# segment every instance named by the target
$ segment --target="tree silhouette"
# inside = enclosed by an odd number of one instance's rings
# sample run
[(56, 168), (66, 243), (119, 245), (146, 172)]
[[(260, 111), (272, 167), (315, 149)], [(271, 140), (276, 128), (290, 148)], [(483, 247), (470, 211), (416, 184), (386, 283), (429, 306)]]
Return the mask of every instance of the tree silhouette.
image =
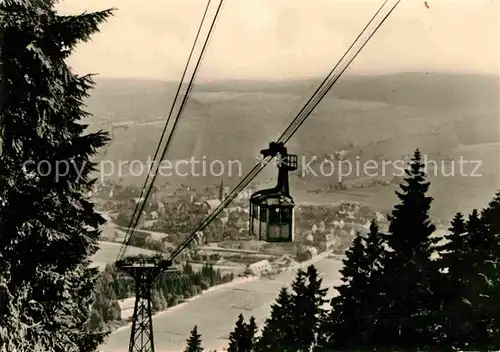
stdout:
[(400, 185), (401, 190), (396, 193), (401, 202), (394, 207), (390, 217), (389, 233), (386, 237), (388, 250), (382, 261), (383, 270), (378, 277), (381, 296), (385, 298), (380, 303), (380, 308), (376, 322), (376, 331), (374, 335), (378, 338), (377, 344), (385, 344), (389, 343), (391, 348), (429, 348), (435, 343), (437, 330), (435, 313), (439, 310), (440, 301), (435, 293), (435, 283), (439, 275), (437, 264), (430, 259), (438, 239), (431, 236), (435, 230), (435, 226), (431, 224), (428, 214), (432, 198), (426, 196), (430, 183), (426, 181), (425, 166), (422, 162), (420, 152), (416, 150), (405, 172), (404, 183)]
[(240, 314), (236, 323), (234, 331), (230, 333), (229, 340), (228, 352), (252, 352), (254, 349), (254, 343), (255, 335), (257, 328), (254, 317), (251, 317), (249, 324), (245, 324), (244, 318), (242, 314)]
[(441, 324), (444, 331), (442, 343), (457, 348), (464, 347), (470, 331), (466, 327), (467, 315), (466, 313), (468, 309), (463, 300), (464, 291), (467, 286), (466, 277), (470, 276), (470, 266), (468, 262), (467, 226), (462, 214), (457, 213), (451, 223), (448, 234), (443, 237), (447, 242), (438, 248), (440, 256), (439, 263), (440, 267), (443, 272), (443, 276), (441, 281), (440, 296), (443, 300), (443, 306), (441, 312)]
[[(343, 284), (336, 288), (339, 294), (331, 300), (332, 309), (328, 318), (322, 328), (323, 341), (321, 341), (322, 350), (360, 348), (371, 348), (373, 321), (377, 315), (378, 295), (379, 289), (377, 276), (381, 271), (380, 263), (384, 252), (383, 241), (376, 222), (372, 221), (369, 234), (366, 239), (359, 235), (354, 240), (352, 245), (346, 252), (346, 257), (343, 261), (344, 265), (341, 271)], [(354, 336), (350, 331), (358, 331)]]
[(0, 283), (7, 293), (7, 298), (3, 305), (11, 319), (2, 322), (1, 344), (12, 351), (39, 350), (48, 351), (94, 351), (105, 335), (89, 333), (85, 328), (90, 318), (89, 306), (97, 276), (97, 269), (89, 268), (89, 257), (97, 251), (98, 228), (105, 220), (94, 211), (94, 206), (86, 197), (94, 181), (88, 176), (96, 167), (90, 160), (107, 141), (106, 133), (84, 134), (86, 126), (78, 122), (87, 116), (83, 103), (92, 85), (90, 76), (77, 76), (71, 72), (65, 61), (78, 43), (86, 41), (110, 15), (111, 11), (88, 13), (76, 16), (62, 16), (55, 13), (55, 1), (3, 1), (0, 7), (2, 30), (1, 52), (2, 74), (2, 88), (0, 180)]
[(190, 336), (187, 340), (187, 346), (184, 352), (203, 352), (201, 336), (202, 335), (198, 333), (198, 330), (196, 324), (190, 334)]
[(498, 339), (499, 323), (498, 319), (500, 292), (499, 261), (498, 257), (500, 244), (499, 237), (493, 230), (493, 226), (485, 219), (480, 216), (478, 210), (473, 210), (467, 222), (468, 239), (467, 243), (470, 274), (462, 280), (467, 284), (463, 294), (465, 303), (469, 306), (469, 313), (468, 320), (465, 324), (471, 331), (466, 348), (483, 349), (498, 349), (499, 345), (493, 346), (494, 342)]
[(283, 287), (280, 291), (275, 303), (271, 307), (271, 312), (270, 316), (265, 322), (261, 337), (257, 340), (257, 346), (256, 350), (260, 352), (269, 351), (275, 351), (292, 352), (293, 350), (291, 345), (292, 341), (291, 339), (292, 333), (291, 329), (294, 318), (294, 313), (292, 305), (291, 296), (286, 287)]
[(292, 307), (293, 311), (292, 330), (293, 334), (291, 337), (292, 346), (297, 351), (309, 351), (312, 347), (316, 345), (320, 331), (320, 326), (325, 318), (326, 314), (322, 307), (326, 302), (325, 296), (329, 289), (321, 288), (322, 282), (318, 275), (317, 270), (313, 265), (308, 267), (306, 273), (299, 268), (295, 280), (292, 284)]

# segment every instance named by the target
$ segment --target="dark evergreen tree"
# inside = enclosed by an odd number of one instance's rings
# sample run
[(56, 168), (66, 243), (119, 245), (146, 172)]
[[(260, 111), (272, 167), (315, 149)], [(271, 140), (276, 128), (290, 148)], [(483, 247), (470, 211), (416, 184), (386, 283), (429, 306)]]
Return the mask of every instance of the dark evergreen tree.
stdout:
[(482, 212), (482, 218), (486, 228), (487, 237), (491, 239), (492, 244), (488, 247), (489, 251), (489, 257), (487, 261), (490, 275), (486, 278), (485, 282), (487, 283), (489, 303), (486, 309), (489, 316), (487, 316), (489, 333), (489, 337), (488, 342), (490, 349), (496, 350), (500, 349), (500, 191), (495, 194), (494, 198)]
[(442, 306), (439, 319), (442, 335), (440, 338), (442, 346), (461, 348), (465, 347), (470, 334), (469, 317), (468, 312), (469, 308), (464, 301), (464, 290), (468, 286), (467, 279), (470, 275), (469, 254), (467, 225), (461, 213), (457, 213), (452, 221), (449, 232), (444, 238), (447, 242), (438, 248), (440, 256), (439, 263), (443, 275), (440, 281), (439, 295), (442, 300)]
[(436, 324), (436, 314), (440, 307), (440, 302), (435, 292), (435, 283), (440, 274), (435, 261), (431, 260), (438, 239), (431, 236), (435, 230), (435, 226), (431, 224), (428, 214), (432, 198), (426, 196), (430, 183), (426, 181), (425, 166), (422, 162), (420, 152), (416, 150), (409, 166), (405, 171), (404, 183), (400, 185), (401, 191), (396, 193), (401, 203), (395, 206), (390, 217), (389, 233), (386, 237), (388, 248), (383, 260), (383, 272), (378, 277), (381, 297), (385, 298), (380, 303), (380, 308), (376, 322), (376, 330), (374, 334), (378, 339), (375, 344), (390, 344), (390, 348), (430, 348), (435, 342), (437, 329)]
[(283, 287), (280, 291), (277, 300), (271, 307), (271, 312), (270, 317), (266, 320), (261, 336), (258, 340), (256, 346), (256, 351), (261, 352), (274, 351), (295, 352), (291, 346), (292, 340), (289, 338), (293, 335), (291, 330), (294, 319), (294, 313), (292, 305), (291, 296), (286, 287)]
[(86, 126), (78, 122), (87, 116), (83, 109), (83, 101), (92, 85), (91, 77), (72, 74), (65, 61), (77, 44), (87, 40), (110, 15), (110, 11), (83, 14), (78, 16), (59, 16), (55, 10), (55, 0), (35, 1), (3, 1), (0, 5), (2, 84), (0, 117), (2, 152), (0, 160), (0, 282), (6, 291), (5, 313), (9, 318), (1, 322), (0, 349), (7, 345), (9, 351), (93, 351), (101, 342), (104, 335), (88, 333), (84, 328), (90, 318), (91, 298), (97, 276), (97, 269), (89, 269), (90, 257), (97, 250), (98, 228), (105, 220), (94, 211), (94, 205), (85, 197), (94, 181), (88, 178), (95, 165), (89, 160), (108, 139), (103, 132), (84, 135)]
[[(499, 323), (499, 311), (500, 290), (499, 264), (500, 244), (498, 236), (493, 229), (496, 220), (489, 218), (485, 219), (480, 216), (477, 210), (474, 210), (470, 216), (467, 224), (468, 238), (467, 244), (468, 248), (468, 258), (470, 270), (470, 274), (462, 280), (468, 283), (464, 293), (464, 301), (470, 307), (467, 326), (471, 332), (466, 348), (494, 350), (500, 348)], [(491, 208), (489, 207), (482, 212), (488, 214)], [(491, 225), (488, 220), (494, 220)]]
[(321, 349), (316, 349), (321, 351), (330, 349), (347, 348), (352, 344), (352, 340), (357, 347), (357, 341), (362, 341), (348, 331), (360, 331), (358, 330), (352, 330), (352, 326), (356, 327), (358, 320), (365, 318), (357, 315), (359, 300), (357, 289), (358, 281), (358, 271), (361, 266), (362, 258), (365, 250), (362, 236), (357, 236), (354, 240), (351, 246), (346, 252), (346, 257), (343, 261), (344, 266), (340, 271), (343, 284), (335, 288), (339, 293), (331, 301), (332, 308), (328, 317), (323, 324), (321, 331), (322, 336)]
[(255, 321), (255, 317), (251, 316), (247, 325), (247, 345), (251, 347), (249, 351), (255, 351), (257, 341), (256, 336), (258, 329), (257, 325)]
[(201, 336), (202, 335), (198, 333), (198, 329), (196, 325), (195, 325), (192, 331), (190, 336), (187, 340), (187, 346), (184, 352), (203, 352)]
[[(346, 257), (343, 261), (344, 265), (341, 271), (343, 284), (335, 289), (340, 293), (331, 300), (332, 309), (322, 328), (323, 339), (320, 344), (322, 348), (316, 350), (321, 350), (361, 348), (370, 348), (372, 344), (373, 323), (377, 313), (379, 287), (377, 276), (380, 272), (380, 263), (384, 252), (383, 241), (376, 222), (372, 221), (369, 234), (366, 239), (358, 234), (350, 248), (346, 252)], [(356, 330), (356, 334), (349, 333)]]
[(482, 216), (485, 224), (492, 233), (496, 236), (500, 236), (500, 191), (495, 194), (494, 198), (482, 212)]
[(321, 288), (322, 281), (319, 277), (315, 267), (312, 265), (308, 267), (306, 272), (299, 269), (295, 280), (292, 284), (292, 312), (294, 318), (291, 325), (292, 335), (289, 337), (294, 351), (308, 351), (317, 344), (320, 327), (326, 316), (326, 311), (322, 308), (327, 301), (325, 299), (328, 289)]
[(245, 323), (244, 318), (242, 314), (240, 314), (236, 323), (234, 331), (230, 333), (229, 337), (229, 341), (228, 352), (251, 352), (254, 348), (253, 344), (253, 340), (255, 333), (255, 329), (252, 334), (251, 329), (256, 328), (254, 320), (252, 327)]

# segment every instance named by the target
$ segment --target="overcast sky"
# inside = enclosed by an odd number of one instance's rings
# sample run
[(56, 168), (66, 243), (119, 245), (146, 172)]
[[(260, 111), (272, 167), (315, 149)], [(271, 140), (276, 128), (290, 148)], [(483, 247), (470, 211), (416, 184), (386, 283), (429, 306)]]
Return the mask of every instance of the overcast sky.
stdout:
[[(217, 25), (199, 73), (199, 79), (236, 78), (276, 79), (324, 75), (330, 70), (381, 4), (380, 0), (225, 0)], [(381, 73), (397, 71), (450, 71), (488, 73), (497, 74), (499, 67), (499, 0), (427, 0), (428, 8), (423, 0), (403, 0), (372, 40), (354, 61), (347, 73)], [(117, 7), (116, 15), (101, 27), (101, 33), (95, 35), (92, 42), (81, 45), (70, 60), (70, 65), (79, 73), (98, 73), (102, 76), (165, 79), (178, 79), (181, 75), (207, 2), (203, 0), (62, 0), (60, 6), (62, 13), (75, 13)], [(213, 0), (211, 14), (215, 12), (218, 1)]]

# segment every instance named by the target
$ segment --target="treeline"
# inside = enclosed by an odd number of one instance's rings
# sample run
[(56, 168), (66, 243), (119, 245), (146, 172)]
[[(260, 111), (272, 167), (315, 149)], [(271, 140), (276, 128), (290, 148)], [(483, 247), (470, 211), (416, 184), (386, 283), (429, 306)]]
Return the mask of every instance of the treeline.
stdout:
[[(457, 213), (443, 242), (434, 236), (435, 228), (430, 222), (428, 214), (432, 199), (426, 196), (429, 186), (418, 149), (406, 172), (406, 176), (397, 195), (400, 200), (389, 217), (390, 225), (387, 233), (381, 233), (374, 220), (367, 236), (358, 235), (347, 252), (341, 272), (343, 284), (335, 288), (339, 294), (329, 301), (330, 307), (326, 308), (326, 291), (314, 266), (298, 272), (290, 290), (282, 288), (259, 337), (252, 317), (248, 324), (240, 317), (231, 336), (228, 351), (249, 352), (280, 351), (285, 352), (312, 351), (318, 352), (335, 351), (403, 351), (416, 350), (439, 351), (468, 350), (498, 350), (500, 346), (500, 191), (483, 210), (474, 210), (466, 217)], [(192, 337), (185, 351), (202, 351), (191, 348)], [(201, 334), (199, 338), (197, 344), (201, 346)]]
[[(152, 304), (154, 313), (179, 304), (184, 300), (194, 296), (211, 287), (230, 282), (234, 279), (233, 273), (222, 275), (219, 269), (215, 269), (210, 265), (203, 265), (200, 270), (194, 270), (191, 264), (185, 264), (182, 268), (181, 272), (177, 273), (160, 275), (153, 286), (152, 295)], [(105, 269), (101, 274), (96, 286), (94, 303), (92, 309), (92, 315), (89, 324), (89, 329), (93, 331), (105, 330), (121, 324), (121, 311), (117, 300), (119, 300), (135, 296), (135, 285), (133, 279), (126, 276), (122, 273), (115, 271), (114, 265), (107, 265)]]

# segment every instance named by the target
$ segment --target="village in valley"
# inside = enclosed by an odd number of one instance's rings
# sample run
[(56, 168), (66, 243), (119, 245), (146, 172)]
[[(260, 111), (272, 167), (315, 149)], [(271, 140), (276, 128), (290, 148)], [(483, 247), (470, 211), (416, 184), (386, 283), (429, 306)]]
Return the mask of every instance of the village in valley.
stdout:
[[(203, 233), (202, 243), (182, 255), (191, 263), (209, 263), (239, 275), (272, 275), (298, 263), (310, 260), (320, 254), (327, 252), (333, 255), (342, 255), (349, 246), (357, 233), (367, 233), (371, 220), (376, 219), (383, 227), (387, 217), (379, 212), (372, 211), (369, 207), (350, 202), (344, 202), (334, 205), (299, 205), (295, 206), (294, 225), (295, 242), (291, 243), (270, 243), (259, 241), (249, 234), (249, 197), (255, 190), (248, 188), (237, 196), (232, 202)], [(201, 189), (195, 189), (187, 185), (175, 187), (165, 186), (156, 188), (147, 202), (130, 245), (150, 250), (167, 253), (177, 246), (201, 221), (218, 207), (230, 189), (222, 183), (218, 185), (207, 186)], [(141, 202), (139, 186), (124, 186), (114, 182), (109, 182), (95, 185), (89, 195), (94, 199), (100, 210), (109, 221), (102, 233), (101, 241), (122, 243), (137, 203)]]

